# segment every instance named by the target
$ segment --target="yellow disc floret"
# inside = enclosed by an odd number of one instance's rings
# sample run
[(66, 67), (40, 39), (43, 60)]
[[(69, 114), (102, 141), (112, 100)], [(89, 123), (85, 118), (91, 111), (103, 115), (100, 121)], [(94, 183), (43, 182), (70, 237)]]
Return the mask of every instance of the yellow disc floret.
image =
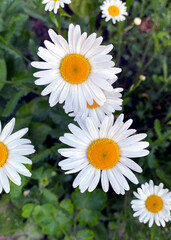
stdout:
[(99, 107), (99, 106), (93, 99), (93, 104), (91, 105), (90, 106), (87, 102), (87, 108), (89, 109), (93, 109)]
[(109, 15), (112, 15), (110, 16), (115, 17), (119, 15), (120, 11), (118, 7), (114, 5), (111, 5), (108, 9)]
[(79, 54), (69, 54), (63, 58), (60, 65), (60, 71), (62, 76), (64, 80), (72, 84), (80, 84), (85, 81), (86, 81), (90, 73), (91, 69), (91, 67), (89, 61), (83, 56)]
[(0, 143), (0, 167), (1, 167), (6, 163), (8, 156), (8, 151), (6, 146), (1, 142)]
[(149, 211), (153, 213), (156, 213), (160, 211), (161, 209), (162, 211), (163, 205), (163, 200), (161, 199), (162, 198), (156, 195), (152, 195), (148, 197), (145, 203), (146, 207), (148, 210)]
[(88, 149), (87, 154), (88, 159), (93, 166), (97, 168), (102, 170), (109, 169), (115, 166), (119, 160), (120, 152), (118, 145), (112, 140), (111, 139), (103, 138), (104, 139), (99, 139), (92, 142)]

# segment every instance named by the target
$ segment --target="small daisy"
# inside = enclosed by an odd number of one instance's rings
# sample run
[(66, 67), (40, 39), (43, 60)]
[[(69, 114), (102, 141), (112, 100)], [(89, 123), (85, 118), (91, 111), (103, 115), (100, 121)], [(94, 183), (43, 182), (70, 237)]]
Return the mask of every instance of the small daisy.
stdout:
[(139, 216), (139, 221), (145, 223), (149, 222), (149, 227), (151, 227), (155, 221), (158, 226), (162, 225), (161, 226), (165, 227), (165, 222), (167, 222), (171, 220), (170, 209), (171, 211), (171, 192), (167, 189), (162, 188), (164, 187), (163, 183), (160, 183), (159, 186), (155, 185), (154, 184), (152, 180), (150, 180), (149, 183), (142, 184), (141, 186), (142, 187), (137, 189), (137, 192), (133, 192), (136, 198), (137, 196), (138, 200), (132, 200), (131, 203), (132, 207), (135, 212), (133, 216), (135, 217)]
[(119, 0), (106, 0), (100, 8), (102, 11), (102, 18), (106, 18), (106, 22), (112, 19), (114, 25), (118, 20), (118, 22), (121, 21), (125, 20), (125, 16), (129, 15), (128, 14), (126, 10), (127, 10), (126, 6), (124, 5), (127, 4)]
[(31, 145), (31, 141), (27, 139), (21, 138), (28, 132), (28, 128), (25, 128), (18, 131), (12, 134), (11, 134), (14, 128), (15, 122), (15, 118), (13, 118), (4, 128), (1, 132), (1, 121), (0, 124), (0, 193), (1, 193), (3, 189), (4, 189), (7, 194), (10, 190), (10, 186), (8, 178), (17, 185), (21, 185), (21, 178), (18, 173), (19, 173), (25, 176), (30, 177), (31, 175), (30, 171), (22, 164), (32, 164), (32, 161), (23, 155), (28, 155), (33, 153), (35, 152), (34, 147), (35, 146)]
[(132, 129), (127, 130), (132, 123), (131, 119), (124, 123), (123, 120), (124, 115), (122, 113), (114, 123), (114, 115), (106, 116), (98, 129), (97, 125), (96, 125), (91, 118), (87, 118), (85, 123), (84, 121), (79, 123), (80, 127), (78, 127), (73, 124), (69, 124), (69, 128), (72, 134), (66, 133), (64, 137), (60, 137), (60, 141), (70, 146), (70, 148), (59, 149), (59, 153), (68, 159), (59, 162), (59, 166), (64, 170), (69, 170), (65, 173), (67, 174), (79, 172), (73, 183), (73, 188), (79, 186), (81, 193), (87, 190), (90, 192), (94, 190), (101, 179), (101, 184), (104, 191), (107, 192), (109, 188), (109, 181), (116, 194), (125, 194), (125, 190), (129, 190), (129, 186), (126, 179), (127, 178), (135, 184), (139, 184), (136, 177), (130, 169), (136, 172), (142, 172), (141, 167), (129, 158), (142, 157), (148, 155), (149, 151), (143, 149), (149, 146), (148, 142), (140, 141), (146, 137), (146, 134), (138, 134), (130, 136), (136, 132), (136, 130)]
[[(99, 127), (99, 125), (104, 119), (105, 115), (109, 115), (108, 116), (117, 110), (119, 110), (118, 111), (122, 109), (121, 105), (122, 105), (123, 100), (121, 99), (122, 95), (120, 92), (124, 91), (123, 90), (122, 88), (114, 88), (112, 92), (108, 92), (104, 91), (104, 92), (106, 98), (106, 100), (102, 106), (99, 105), (94, 101), (92, 105), (89, 105), (87, 102), (87, 107), (85, 112), (79, 111), (81, 112), (76, 113), (74, 112), (69, 114), (69, 116), (75, 117), (75, 121), (78, 121), (81, 117), (81, 119), (86, 120), (87, 117), (91, 117), (96, 123)], [(64, 108), (66, 113), (71, 112), (71, 109), (67, 109), (64, 104)]]
[(117, 79), (116, 74), (120, 72), (121, 68), (115, 68), (112, 60), (112, 56), (107, 54), (113, 49), (113, 45), (101, 46), (103, 38), (102, 37), (96, 38), (96, 33), (91, 34), (88, 38), (86, 32), (81, 34), (80, 26), (71, 24), (69, 25), (68, 42), (61, 36), (56, 34), (53, 30), (49, 30), (49, 35), (53, 42), (45, 41), (44, 43), (46, 48), (39, 47), (38, 55), (46, 62), (33, 62), (32, 64), (35, 68), (44, 69), (44, 71), (40, 71), (34, 74), (34, 76), (40, 78), (34, 82), (38, 85), (48, 85), (42, 92), (43, 96), (50, 94), (49, 102), (51, 107), (55, 106), (58, 102), (62, 104), (65, 100), (65, 107), (71, 107), (77, 113), (79, 109), (86, 110), (87, 104), (92, 105), (94, 99), (101, 106), (106, 100), (103, 90), (111, 92), (113, 91), (112, 84), (108, 81), (111, 79)]
[(58, 10), (60, 7), (64, 8), (64, 4), (70, 4), (71, 2), (71, 0), (43, 0), (42, 3), (45, 4), (46, 4), (45, 9), (45, 11), (51, 11), (53, 10), (55, 14), (56, 14)]

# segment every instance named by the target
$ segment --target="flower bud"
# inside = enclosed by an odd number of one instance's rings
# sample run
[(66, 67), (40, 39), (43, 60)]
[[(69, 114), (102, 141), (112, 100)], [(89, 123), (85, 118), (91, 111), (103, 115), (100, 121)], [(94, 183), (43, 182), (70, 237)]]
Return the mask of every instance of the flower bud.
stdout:
[(141, 23), (141, 18), (137, 18), (139, 17), (135, 18), (133, 22), (134, 22), (135, 25), (139, 26)]

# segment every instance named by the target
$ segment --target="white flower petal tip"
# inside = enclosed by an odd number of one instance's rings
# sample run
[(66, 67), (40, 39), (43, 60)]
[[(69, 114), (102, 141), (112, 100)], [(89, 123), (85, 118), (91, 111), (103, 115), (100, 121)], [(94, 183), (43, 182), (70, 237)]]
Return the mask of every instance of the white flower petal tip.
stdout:
[(70, 4), (71, 2), (71, 0), (56, 0), (58, 1), (54, 0), (43, 0), (42, 3), (45, 4), (45, 11), (53, 11), (56, 15), (58, 11), (58, 10), (60, 7), (64, 8), (65, 4)]
[(158, 226), (160, 226), (165, 227), (166, 223), (167, 222), (171, 220), (171, 216), (170, 212), (171, 208), (171, 192), (168, 191), (168, 189), (163, 189), (164, 186), (161, 182), (158, 186), (154, 184), (152, 180), (150, 180), (149, 183), (142, 184), (141, 186), (142, 187), (137, 189), (137, 192), (133, 192), (134, 196), (138, 199), (136, 200), (132, 200), (131, 202), (131, 206), (134, 212), (133, 217), (138, 217), (140, 222), (144, 224), (148, 222), (148, 225), (150, 229), (154, 223)]
[[(9, 179), (17, 185), (21, 185), (21, 178), (19, 174), (18, 173), (22, 174), (22, 175), (30, 177), (32, 173), (22, 164), (32, 164), (32, 161), (26, 157), (24, 156), (27, 155), (34, 154), (35, 150), (33, 145), (31, 145), (31, 141), (25, 138), (21, 138), (28, 132), (28, 128), (25, 128), (18, 131), (14, 133), (12, 133), (14, 128), (15, 122), (15, 118), (13, 118), (3, 129), (0, 133), (0, 154), (1, 158), (0, 159), (0, 192), (2, 192), (3, 188), (6, 193), (9, 193), (10, 189)], [(0, 125), (1, 127), (1, 122)]]
[(97, 38), (95, 33), (94, 33), (87, 37), (87, 33), (81, 34), (80, 26), (76, 25), (70, 24), (68, 34), (68, 42), (61, 36), (56, 34), (51, 28), (48, 32), (52, 42), (48, 41), (44, 42), (46, 48), (40, 47), (38, 51), (38, 56), (44, 61), (35, 61), (31, 63), (32, 66), (41, 70), (33, 74), (37, 79), (35, 82), (36, 85), (47, 85), (40, 95), (45, 96), (50, 94), (49, 101), (50, 106), (52, 107), (58, 103), (65, 103), (66, 112), (72, 111), (76, 112), (85, 111), (88, 102), (88, 104), (92, 105), (94, 100), (99, 106), (103, 106), (107, 99), (106, 94), (109, 93), (113, 94), (114, 100), (106, 111), (109, 113), (113, 110), (121, 110), (121, 95), (119, 89), (113, 89), (112, 84), (117, 79), (116, 75), (122, 70), (120, 68), (114, 67), (114, 63), (112, 60), (112, 56), (108, 54), (112, 49), (114, 45), (102, 46), (102, 37)]
[(144, 149), (148, 146), (147, 142), (141, 140), (145, 138), (147, 134), (139, 134), (133, 135), (136, 131), (133, 129), (128, 129), (133, 121), (129, 119), (126, 123), (123, 122), (124, 115), (122, 113), (115, 122), (113, 115), (107, 116), (104, 119), (98, 126), (92, 117), (87, 118), (86, 121), (78, 121), (79, 127), (69, 123), (68, 127), (72, 133), (67, 133), (58, 139), (69, 146), (68, 148), (59, 149), (58, 152), (66, 159), (59, 162), (58, 164), (62, 169), (66, 171), (65, 174), (75, 173), (79, 172), (73, 183), (73, 188), (79, 187), (80, 191), (83, 192), (87, 190), (91, 192), (96, 188), (101, 179), (102, 188), (106, 193), (109, 189), (109, 182), (116, 194), (124, 195), (126, 191), (130, 190), (127, 179), (133, 183), (138, 185), (138, 180), (133, 171), (138, 172), (142, 172), (142, 168), (135, 162), (128, 157), (133, 152), (132, 157), (140, 157), (144, 155)]
[(127, 8), (124, 3), (120, 0), (106, 0), (100, 8), (102, 12), (102, 18), (105, 18), (106, 22), (110, 20), (112, 20), (113, 24), (115, 24), (118, 20), (118, 22), (123, 21), (125, 20), (125, 16), (127, 16), (128, 15), (127, 10)]

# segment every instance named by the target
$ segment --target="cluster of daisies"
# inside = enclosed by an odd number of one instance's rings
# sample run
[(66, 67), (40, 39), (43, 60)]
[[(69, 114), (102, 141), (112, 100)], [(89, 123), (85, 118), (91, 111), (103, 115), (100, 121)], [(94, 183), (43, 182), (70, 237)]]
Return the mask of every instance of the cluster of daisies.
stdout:
[[(112, 20), (113, 24), (114, 24), (118, 21), (124, 21), (127, 15), (128, 15), (126, 6), (125, 6), (126, 4), (119, 0), (106, 0), (100, 8), (102, 12), (102, 18), (106, 18), (105, 19), (106, 22), (110, 20)], [(43, 0), (42, 3), (45, 4), (45, 11), (52, 11), (56, 14), (57, 13), (59, 8), (64, 8), (65, 3), (66, 4), (70, 4), (71, 2), (71, 0)]]
[[(114, 111), (122, 109), (122, 88), (114, 88), (113, 83), (118, 80), (116, 74), (120, 73), (121, 69), (116, 67), (109, 52), (114, 48), (111, 44), (107, 46), (102, 45), (103, 37), (97, 37), (96, 32), (88, 36), (86, 32), (82, 33), (79, 25), (70, 24), (68, 32), (68, 41), (51, 29), (48, 31), (51, 41), (44, 41), (45, 47), (39, 47), (38, 51), (38, 55), (43, 61), (32, 62), (32, 66), (41, 70), (33, 74), (37, 79), (34, 84), (46, 86), (41, 94), (44, 96), (49, 95), (49, 103), (52, 108), (58, 103), (63, 104), (64, 111), (75, 119), (78, 124), (69, 124), (68, 127), (71, 133), (65, 133), (59, 140), (69, 147), (60, 149), (59, 152), (65, 159), (59, 162), (59, 166), (64, 170), (66, 174), (78, 173), (73, 183), (74, 188), (78, 187), (82, 193), (86, 191), (92, 192), (101, 181), (102, 191), (108, 192), (110, 184), (116, 194), (123, 194), (130, 189), (128, 180), (135, 184), (138, 184), (138, 180), (134, 172), (141, 173), (143, 169), (132, 159), (146, 156), (150, 153), (146, 149), (150, 143), (141, 140), (147, 137), (145, 133), (137, 134), (135, 129), (130, 128), (133, 121), (130, 119), (125, 122), (123, 113), (114, 120)], [(9, 179), (19, 186), (21, 183), (21, 179), (18, 173), (29, 177), (32, 173), (22, 164), (30, 164), (33, 162), (24, 156), (35, 152), (34, 148), (29, 139), (21, 138), (28, 132), (27, 128), (12, 133), (15, 123), (15, 119), (13, 119), (1, 130), (0, 124), (0, 192), (4, 189), (7, 194), (10, 190)], [(171, 199), (171, 192), (163, 188), (163, 183), (156, 187), (151, 179), (149, 183), (145, 183), (133, 193), (138, 199), (131, 202), (132, 207), (135, 212), (134, 215), (139, 217), (140, 222), (149, 222), (149, 228), (154, 222), (159, 226), (165, 226), (165, 222), (170, 221)], [(125, 4), (121, 4), (120, 0), (107, 0), (102, 8), (105, 17), (107, 7), (113, 18), (117, 13), (117, 8), (126, 13)], [(45, 0), (42, 2), (47, 4), (45, 9), (57, 11), (59, 6), (63, 7), (65, 3), (70, 3), (70, 1), (64, 0), (55, 1)], [(123, 20), (122, 16), (118, 16), (115, 20)], [(115, 8), (111, 8), (110, 4), (116, 4)]]

